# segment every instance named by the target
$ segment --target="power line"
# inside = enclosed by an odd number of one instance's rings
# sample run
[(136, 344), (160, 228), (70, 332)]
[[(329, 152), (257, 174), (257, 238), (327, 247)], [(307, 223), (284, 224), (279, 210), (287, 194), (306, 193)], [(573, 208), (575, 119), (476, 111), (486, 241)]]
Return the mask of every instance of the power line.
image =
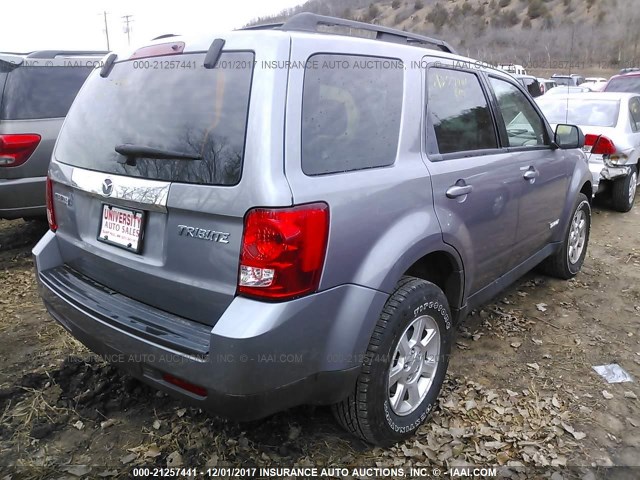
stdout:
[(103, 13), (98, 15), (102, 15), (104, 19), (104, 26), (105, 26), (104, 30), (106, 37), (107, 46), (107, 50), (110, 51), (111, 50), (110, 47), (109, 36), (107, 18), (107, 12), (105, 11), (103, 11)]
[(129, 24), (133, 22), (132, 17), (133, 19), (133, 15), (125, 15), (121, 17), (123, 20), (125, 24), (125, 32), (127, 33), (127, 37), (128, 45), (130, 45), (130, 34), (131, 28)]

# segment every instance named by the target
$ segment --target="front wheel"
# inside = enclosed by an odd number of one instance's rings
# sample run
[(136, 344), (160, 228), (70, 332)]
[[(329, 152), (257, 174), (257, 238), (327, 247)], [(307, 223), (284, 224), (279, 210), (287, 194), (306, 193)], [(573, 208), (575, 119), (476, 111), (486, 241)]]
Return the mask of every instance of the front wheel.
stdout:
[(572, 278), (580, 271), (585, 259), (589, 240), (591, 221), (591, 208), (586, 196), (580, 192), (578, 197), (567, 227), (561, 248), (553, 255), (547, 258), (541, 265), (543, 271), (548, 274), (555, 277), (566, 280)]
[(612, 192), (612, 204), (615, 210), (622, 212), (629, 212), (633, 206), (636, 193), (638, 175), (636, 165), (630, 167), (630, 171), (629, 174), (614, 181)]
[(447, 300), (443, 292), (435, 284), (413, 277), (403, 277), (385, 305), (371, 338), (354, 392), (343, 401), (333, 406), (334, 415), (343, 428), (366, 441), (381, 446), (388, 446), (411, 436), (425, 420), (436, 404), (447, 370), (453, 334), (451, 317)]

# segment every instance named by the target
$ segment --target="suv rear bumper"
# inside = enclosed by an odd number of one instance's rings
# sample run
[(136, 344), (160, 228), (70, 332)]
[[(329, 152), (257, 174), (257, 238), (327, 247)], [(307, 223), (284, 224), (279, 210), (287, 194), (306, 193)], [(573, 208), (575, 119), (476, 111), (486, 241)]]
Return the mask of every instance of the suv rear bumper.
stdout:
[[(40, 293), (50, 314), (75, 337), (96, 353), (146, 383), (215, 413), (241, 420), (257, 419), (287, 408), (302, 404), (332, 404), (347, 396), (354, 387), (368, 342), (387, 295), (377, 291), (354, 285), (346, 285), (289, 302), (267, 303), (237, 297), (214, 326), (210, 327), (163, 312), (109, 290), (66, 268), (61, 261), (55, 234), (48, 232), (34, 249)], [(199, 396), (164, 380), (165, 373), (207, 390), (206, 396)]]
[(25, 217), (31, 217), (46, 216), (45, 196), (46, 186), (46, 177), (36, 177), (32, 178), (10, 179), (0, 179), (0, 218), (9, 219), (13, 219)]

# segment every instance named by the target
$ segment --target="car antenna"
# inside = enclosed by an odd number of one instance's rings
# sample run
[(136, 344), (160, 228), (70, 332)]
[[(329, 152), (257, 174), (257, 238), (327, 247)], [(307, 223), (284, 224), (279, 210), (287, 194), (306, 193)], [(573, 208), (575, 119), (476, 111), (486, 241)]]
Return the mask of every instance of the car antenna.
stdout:
[[(575, 25), (573, 25), (572, 30), (571, 43), (569, 55), (569, 78), (571, 79), (572, 62), (574, 45)], [(567, 89), (566, 107), (565, 114), (565, 124), (568, 124), (569, 102), (569, 98), (570, 86), (568, 86)]]

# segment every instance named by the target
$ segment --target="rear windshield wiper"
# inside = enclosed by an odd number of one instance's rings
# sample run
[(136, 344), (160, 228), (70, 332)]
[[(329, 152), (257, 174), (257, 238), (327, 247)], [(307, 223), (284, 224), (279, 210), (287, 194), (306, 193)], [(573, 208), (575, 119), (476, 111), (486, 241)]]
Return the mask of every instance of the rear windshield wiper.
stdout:
[(181, 160), (200, 160), (202, 159), (201, 155), (160, 149), (141, 145), (125, 144), (115, 146), (115, 151), (125, 157), (123, 158), (119, 158), (117, 162), (132, 164), (135, 158), (142, 158), (163, 159), (172, 160), (176, 159)]

